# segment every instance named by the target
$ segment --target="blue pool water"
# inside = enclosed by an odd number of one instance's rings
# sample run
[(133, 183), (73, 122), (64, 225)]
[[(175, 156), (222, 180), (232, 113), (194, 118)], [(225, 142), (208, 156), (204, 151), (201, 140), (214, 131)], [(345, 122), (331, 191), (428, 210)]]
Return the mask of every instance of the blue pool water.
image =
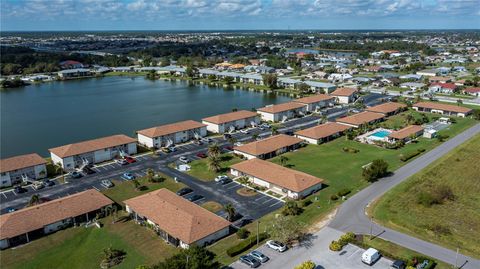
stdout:
[(389, 134), (390, 136), (390, 132), (385, 130), (380, 130), (382, 131), (378, 131), (370, 135), (370, 137), (374, 136), (373, 137), (382, 139), (388, 136)]

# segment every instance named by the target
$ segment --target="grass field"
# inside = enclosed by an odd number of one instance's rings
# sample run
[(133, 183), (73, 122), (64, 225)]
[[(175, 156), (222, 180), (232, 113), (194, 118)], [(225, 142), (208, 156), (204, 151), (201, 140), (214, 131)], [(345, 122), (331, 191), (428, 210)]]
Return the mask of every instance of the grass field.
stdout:
[(112, 225), (110, 217), (100, 220), (106, 225), (102, 228), (88, 228), (80, 227), (63, 230), (34, 241), (29, 244), (21, 246), (15, 249), (8, 249), (1, 252), (1, 268), (9, 269), (32, 268), (54, 268), (59, 269), (64, 268), (68, 269), (99, 268), (100, 261), (102, 260), (102, 249), (110, 247), (124, 250), (127, 254), (125, 260), (119, 265), (114, 268), (123, 269), (129, 269), (134, 268), (140, 264), (154, 264), (176, 253), (177, 249), (168, 245), (150, 230), (144, 227), (139, 226), (132, 221), (118, 222)]
[(219, 175), (226, 174), (229, 172), (229, 166), (230, 166), (243, 160), (232, 154), (221, 154), (221, 161), (220, 165), (221, 167), (220, 171), (216, 173), (208, 169), (208, 158), (203, 159), (195, 160), (190, 163), (189, 164), (191, 168), (187, 173), (192, 176), (200, 180), (205, 181), (212, 181), (215, 177)]
[[(480, 134), (473, 138), (446, 156), (435, 162), (422, 171), (387, 193), (375, 205), (373, 211), (376, 221), (384, 225), (429, 241), (437, 243), (452, 249), (460, 248), (461, 253), (480, 258), (480, 244), (478, 239), (480, 228), (480, 186), (479, 182), (480, 170), (479, 162), (480, 158)], [(452, 190), (454, 195), (454, 200), (445, 200), (440, 204), (427, 205), (419, 204), (419, 197), (427, 193), (434, 193), (437, 186), (446, 186)]]

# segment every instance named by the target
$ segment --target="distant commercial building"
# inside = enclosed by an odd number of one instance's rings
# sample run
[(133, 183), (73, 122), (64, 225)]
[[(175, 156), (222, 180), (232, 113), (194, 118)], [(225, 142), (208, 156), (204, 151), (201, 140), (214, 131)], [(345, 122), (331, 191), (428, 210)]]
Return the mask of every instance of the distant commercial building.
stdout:
[(257, 141), (245, 144), (240, 146), (234, 147), (234, 153), (241, 155), (248, 159), (258, 158), (261, 159), (269, 159), (289, 151), (299, 148), (302, 142), (302, 139), (296, 138), (288, 135), (281, 134), (273, 136)]
[(263, 120), (267, 121), (278, 122), (282, 121), (283, 122), (287, 120), (295, 117), (302, 116), (307, 112), (307, 108), (304, 104), (296, 102), (288, 102), (286, 103), (266, 106), (257, 110)]
[(91, 189), (85, 191), (30, 207), (24, 208), (14, 212), (0, 215), (0, 248), (3, 249), (27, 243), (43, 236), (76, 224), (90, 221), (94, 219), (98, 213), (104, 211), (114, 203), (114, 202), (96, 190)]
[(35, 153), (1, 159), (0, 162), (0, 187), (8, 187), (14, 184), (21, 183), (22, 181), (35, 180), (41, 179), (47, 177), (46, 160), (37, 154)]
[(124, 202), (126, 206), (126, 210), (136, 222), (149, 224), (156, 233), (163, 239), (170, 244), (184, 248), (194, 245), (203, 246), (210, 244), (230, 234), (230, 222), (200, 206), (183, 198), (168, 190), (163, 188), (152, 192), (129, 199)]
[(136, 140), (130, 137), (123, 135), (115, 135), (106, 137), (90, 140), (49, 149), (53, 163), (59, 165), (65, 170), (70, 171), (88, 164), (94, 164), (108, 161), (121, 156), (136, 154), (137, 152)]
[(205, 118), (202, 119), (202, 123), (207, 125), (207, 130), (211, 132), (217, 133), (221, 133), (230, 132), (248, 127), (252, 127), (257, 125), (260, 123), (260, 119), (257, 113), (251, 111), (242, 110), (218, 115)]
[(207, 135), (207, 125), (191, 120), (190, 120), (154, 127), (137, 131), (137, 136), (139, 144), (141, 144), (147, 147), (152, 148), (168, 147), (174, 144), (181, 143), (189, 141), (193, 139), (199, 139)]

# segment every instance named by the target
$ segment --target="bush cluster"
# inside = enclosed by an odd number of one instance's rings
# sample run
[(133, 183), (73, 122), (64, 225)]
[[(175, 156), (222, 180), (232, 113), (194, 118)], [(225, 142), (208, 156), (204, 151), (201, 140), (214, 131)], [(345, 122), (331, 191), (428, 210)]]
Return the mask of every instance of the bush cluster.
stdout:
[[(257, 241), (257, 237), (256, 236), (252, 236), (247, 239), (227, 249), (226, 252), (228, 256), (233, 257), (241, 253), (255, 245)], [(268, 238), (270, 236), (266, 233), (260, 233), (259, 236), (259, 241), (262, 241)]]
[(337, 195), (340, 197), (348, 195), (351, 191), (351, 190), (344, 188), (346, 189), (340, 189), (342, 190), (338, 191)]
[(404, 154), (400, 154), (400, 160), (403, 162), (405, 162), (418, 155), (426, 151), (424, 150), (426, 149), (417, 149), (416, 151)]
[(379, 159), (372, 161), (372, 163), (368, 166), (363, 169), (363, 173), (362, 174), (365, 179), (369, 182), (373, 182), (380, 178), (381, 178), (387, 175), (388, 171), (388, 164), (385, 160)]
[(306, 207), (310, 205), (311, 203), (312, 205), (312, 202), (309, 198), (308, 200), (304, 200), (302, 203), (302, 207)]
[(342, 148), (343, 151), (347, 153), (358, 153), (359, 151), (358, 149), (350, 147), (346, 147)]
[(335, 194), (333, 194), (330, 196), (330, 200), (334, 201), (338, 200), (338, 196)]
[(245, 239), (249, 236), (250, 232), (246, 229), (244, 228), (240, 228), (236, 233), (237, 237), (240, 239)]
[(343, 235), (336, 241), (335, 240), (330, 243), (329, 248), (330, 250), (334, 251), (338, 251), (342, 250), (344, 246), (355, 241), (356, 235), (352, 232), (347, 232), (347, 233)]
[(443, 202), (448, 200), (453, 201), (455, 198), (453, 191), (449, 186), (445, 185), (435, 185), (428, 190), (430, 191), (423, 191), (418, 194), (417, 199), (417, 203), (425, 206), (429, 207), (436, 204), (442, 204)]
[(314, 269), (316, 266), (316, 264), (310, 260), (306, 261), (295, 267), (294, 269)]

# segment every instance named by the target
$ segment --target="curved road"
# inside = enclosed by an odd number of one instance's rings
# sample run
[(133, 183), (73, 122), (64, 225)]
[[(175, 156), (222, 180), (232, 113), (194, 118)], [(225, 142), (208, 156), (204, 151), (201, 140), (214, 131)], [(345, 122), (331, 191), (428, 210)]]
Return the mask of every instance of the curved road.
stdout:
[(373, 235), (440, 260), (453, 265), (457, 264), (460, 268), (471, 269), (480, 269), (480, 260), (459, 254), (457, 258), (456, 252), (451, 250), (422, 240), (379, 225), (371, 221), (365, 213), (365, 211), (369, 204), (384, 194), (389, 190), (424, 168), (450, 151), (475, 135), (480, 133), (480, 124), (477, 124), (409, 163), (396, 170), (393, 175), (374, 183), (353, 196), (341, 205), (334, 219), (329, 224), (330, 227), (341, 231), (352, 231), (357, 233), (370, 234), (371, 228)]

